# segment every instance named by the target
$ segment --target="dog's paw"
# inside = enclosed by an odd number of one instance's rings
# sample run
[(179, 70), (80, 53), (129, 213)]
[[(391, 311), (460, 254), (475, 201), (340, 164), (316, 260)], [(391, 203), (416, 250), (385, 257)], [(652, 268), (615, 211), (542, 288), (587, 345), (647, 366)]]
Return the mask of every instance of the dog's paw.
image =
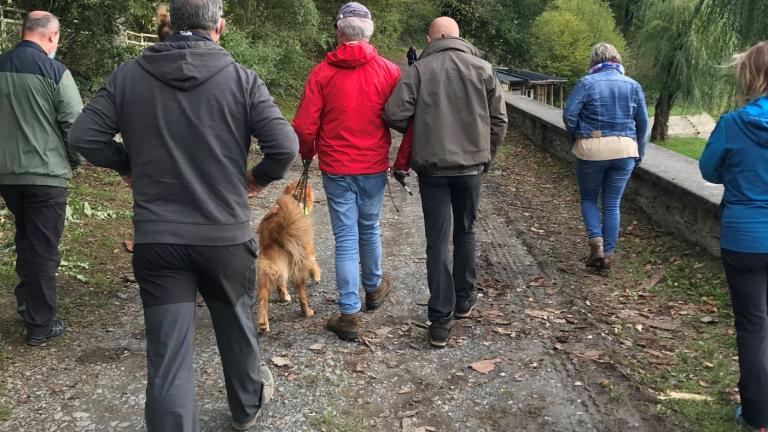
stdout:
[(267, 323), (259, 323), (258, 325), (258, 329), (260, 333), (265, 333), (269, 331), (270, 329), (269, 324)]
[(288, 303), (292, 302), (292, 297), (290, 296), (291, 295), (287, 293), (284, 295), (280, 295), (280, 297), (279, 299), (280, 303)]
[(311, 308), (307, 307), (308, 308), (302, 309), (302, 313), (303, 317), (308, 318), (314, 316), (314, 312)]

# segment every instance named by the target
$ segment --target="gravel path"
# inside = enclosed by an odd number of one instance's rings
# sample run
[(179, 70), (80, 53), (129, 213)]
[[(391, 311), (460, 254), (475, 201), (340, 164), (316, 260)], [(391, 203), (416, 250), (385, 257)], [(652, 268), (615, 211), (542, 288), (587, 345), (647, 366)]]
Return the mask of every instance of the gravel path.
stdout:
[[(365, 337), (357, 344), (343, 343), (324, 329), (325, 320), (336, 308), (333, 262), (333, 240), (318, 171), (309, 180), (316, 190), (315, 233), (319, 264), (324, 271), (322, 283), (310, 288), (310, 303), (317, 314), (311, 319), (300, 318), (298, 304), (270, 304), (271, 331), (261, 338), (264, 359), (276, 374), (277, 397), (265, 411), (261, 431), (530, 431), (553, 430), (571, 431), (666, 430), (662, 421), (628, 396), (619, 401), (600, 386), (605, 379), (623, 382), (609, 366), (570, 355), (556, 348), (563, 327), (576, 328), (586, 342), (596, 332), (574, 298), (557, 288), (558, 274), (539, 261), (504, 215), (507, 198), (494, 185), (504, 178), (498, 171), (487, 176), (478, 230), (481, 298), (475, 319), (457, 323), (448, 350), (429, 349), (425, 327), (427, 293), (422, 219), (418, 196), (410, 197), (393, 181), (392, 192), (401, 213), (397, 213), (387, 196), (382, 217), (385, 271), (391, 274), (398, 288), (388, 302), (378, 311), (365, 314)], [(145, 381), (143, 322), (137, 287), (132, 287), (112, 321), (87, 332), (72, 328), (69, 345), (34, 350), (18, 345), (10, 349), (3, 379), (12, 416), (0, 426), (1, 431), (143, 431), (143, 396)], [(207, 309), (201, 308), (198, 315), (196, 365), (198, 380), (199, 411), (202, 431), (228, 431), (229, 419), (219, 358)], [(255, 224), (282, 189), (284, 182), (273, 186), (253, 203)], [(488, 359), (495, 368), (484, 375), (468, 365)], [(280, 368), (272, 362), (278, 356), (291, 363)], [(298, 177), (298, 164), (290, 178)], [(414, 177), (410, 188), (417, 190)]]

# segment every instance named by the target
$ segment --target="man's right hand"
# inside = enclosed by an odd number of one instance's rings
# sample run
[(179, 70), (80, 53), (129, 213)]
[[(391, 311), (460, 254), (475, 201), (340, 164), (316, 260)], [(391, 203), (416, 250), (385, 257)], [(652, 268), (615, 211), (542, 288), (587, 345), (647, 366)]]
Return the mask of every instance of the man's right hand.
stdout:
[(256, 183), (255, 179), (253, 178), (252, 171), (249, 169), (246, 174), (247, 190), (249, 199), (258, 195), (264, 188), (264, 187)]

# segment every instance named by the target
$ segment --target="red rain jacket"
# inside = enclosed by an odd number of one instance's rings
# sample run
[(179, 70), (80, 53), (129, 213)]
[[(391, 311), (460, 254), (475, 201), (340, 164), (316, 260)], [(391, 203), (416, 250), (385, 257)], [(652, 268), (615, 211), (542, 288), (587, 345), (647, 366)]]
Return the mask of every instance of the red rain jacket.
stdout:
[(303, 95), (293, 122), (293, 126), (299, 138), (301, 159), (310, 159), (317, 153), (321, 170), (329, 174), (344, 175), (374, 174), (387, 171), (391, 139), (390, 130), (383, 118), (384, 106), (400, 78), (400, 70), (398, 66), (380, 56), (372, 45), (363, 41), (352, 44), (341, 44), (335, 52), (328, 53), (325, 60), (313, 69), (307, 81)]

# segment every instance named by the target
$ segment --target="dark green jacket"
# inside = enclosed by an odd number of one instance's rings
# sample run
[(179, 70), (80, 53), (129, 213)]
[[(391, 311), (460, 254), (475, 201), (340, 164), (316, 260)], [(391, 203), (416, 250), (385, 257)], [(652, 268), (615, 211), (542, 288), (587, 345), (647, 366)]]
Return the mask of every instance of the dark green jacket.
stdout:
[(405, 133), (409, 120), (413, 120), (413, 136), (410, 159), (410, 166), (418, 173), (424, 175), (458, 175), (479, 173), (488, 167), (504, 139), (507, 127), (506, 106), (501, 88), (491, 65), (479, 57), (479, 51), (468, 42), (460, 38), (447, 38), (434, 41), (424, 50), (418, 62), (406, 70), (385, 107), (385, 119), (392, 128)]
[(82, 101), (72, 75), (62, 63), (51, 59), (39, 45), (30, 41), (21, 41), (14, 49), (0, 56), (0, 185), (21, 185), (66, 186), (74, 168), (79, 164), (79, 157), (75, 149), (67, 144), (68, 133), (83, 107)]

